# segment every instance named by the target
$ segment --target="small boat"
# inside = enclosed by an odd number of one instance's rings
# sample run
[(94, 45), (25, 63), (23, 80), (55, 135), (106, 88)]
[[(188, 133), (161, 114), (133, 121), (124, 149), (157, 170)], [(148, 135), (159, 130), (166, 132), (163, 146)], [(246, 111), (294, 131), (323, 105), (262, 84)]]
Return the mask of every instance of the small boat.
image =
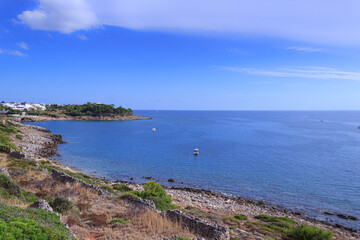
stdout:
[(156, 130), (156, 128), (152, 128), (152, 131), (155, 132)]
[(199, 149), (195, 149), (194, 151), (194, 155), (199, 155)]

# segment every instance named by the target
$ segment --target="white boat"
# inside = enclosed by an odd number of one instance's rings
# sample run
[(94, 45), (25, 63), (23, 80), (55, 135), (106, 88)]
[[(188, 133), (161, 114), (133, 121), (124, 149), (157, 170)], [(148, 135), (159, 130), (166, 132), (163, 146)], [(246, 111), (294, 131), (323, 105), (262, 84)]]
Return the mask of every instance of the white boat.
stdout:
[(155, 132), (156, 130), (156, 128), (152, 128), (152, 131)]
[(195, 149), (194, 151), (194, 155), (199, 155), (199, 149)]

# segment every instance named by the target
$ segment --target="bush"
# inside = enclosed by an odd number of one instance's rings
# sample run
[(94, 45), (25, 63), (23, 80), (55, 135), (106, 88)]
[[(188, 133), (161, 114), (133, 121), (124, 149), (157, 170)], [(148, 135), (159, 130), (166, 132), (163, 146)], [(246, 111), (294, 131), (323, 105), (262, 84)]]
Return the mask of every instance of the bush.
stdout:
[(288, 239), (295, 240), (329, 240), (333, 238), (331, 232), (328, 232), (314, 226), (308, 226), (308, 225), (303, 223), (303, 224), (296, 228), (289, 231), (288, 235)]
[(49, 234), (45, 233), (34, 220), (24, 219), (15, 219), (15, 220), (7, 223), (1, 220), (0, 221), (0, 239), (12, 240), (23, 239), (30, 239), (45, 240), (49, 239)]
[(65, 213), (73, 208), (73, 203), (64, 197), (57, 197), (55, 198), (49, 202), (50, 206), (57, 212), (61, 213)]
[(21, 140), (23, 137), (22, 135), (18, 134), (17, 133), (16, 138)]
[(132, 191), (134, 194), (144, 199), (148, 199), (153, 201), (154, 202), (157, 209), (161, 211), (166, 211), (170, 209), (179, 209), (179, 207), (173, 204), (172, 205), (172, 200), (171, 196), (167, 195), (166, 192), (162, 186), (153, 181), (148, 181), (144, 186), (144, 190), (145, 191), (141, 192)]
[(129, 187), (123, 184), (119, 185), (121, 184), (115, 184), (111, 187), (113, 187), (113, 189), (123, 192), (128, 192), (133, 190)]
[(235, 215), (234, 218), (238, 220), (248, 220), (247, 216), (243, 215)]
[(10, 151), (10, 147), (2, 144), (0, 144), (0, 152), (5, 153), (9, 153)]
[[(0, 239), (4, 239), (8, 240), (13, 239), (28, 239), (26, 240), (34, 239), (43, 240), (41, 239), (62, 240), (68, 240), (70, 235), (69, 231), (56, 214), (50, 213), (44, 210), (40, 209), (31, 208), (23, 209), (16, 207), (11, 207), (4, 204), (0, 204), (0, 226)], [(12, 230), (20, 231), (15, 228), (24, 229), (22, 236), (13, 238), (10, 238), (8, 233), (5, 238), (3, 232), (7, 233), (14, 231)], [(37, 226), (39, 227), (44, 235), (49, 236), (43, 239), (40, 234), (37, 234), (35, 238), (34, 235), (28, 235), (29, 233), (39, 233)], [(34, 223), (35, 220), (37, 227)]]
[(116, 218), (114, 219), (113, 219), (109, 222), (112, 223), (118, 223), (127, 224), (128, 222), (127, 221), (120, 218)]

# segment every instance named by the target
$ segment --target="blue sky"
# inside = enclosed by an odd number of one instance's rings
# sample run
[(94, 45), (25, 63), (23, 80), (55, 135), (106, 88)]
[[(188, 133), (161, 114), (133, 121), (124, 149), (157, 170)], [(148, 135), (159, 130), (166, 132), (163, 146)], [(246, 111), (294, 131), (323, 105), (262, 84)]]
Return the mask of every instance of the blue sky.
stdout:
[(191, 1), (139, 0), (128, 1), (122, 0), (42, 0), (22, 1), (1, 0), (0, 5), (0, 68), (1, 100), (55, 103), (83, 103), (88, 101), (110, 103), (136, 109), (243, 110), (360, 110), (360, 17), (357, 12), (360, 7), (360, 1), (319, 0), (315, 3), (309, 0), (297, 1), (276, 0), (272, 1), (260, 0), (244, 1), (226, 0), (222, 1), (204, 0)]

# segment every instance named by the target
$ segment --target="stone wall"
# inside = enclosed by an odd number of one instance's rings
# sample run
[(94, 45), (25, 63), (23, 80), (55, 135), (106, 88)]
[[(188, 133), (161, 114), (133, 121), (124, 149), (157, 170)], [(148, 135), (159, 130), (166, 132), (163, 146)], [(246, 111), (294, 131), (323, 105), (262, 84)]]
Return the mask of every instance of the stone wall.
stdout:
[(210, 223), (203, 219), (197, 218), (194, 217), (179, 210), (169, 210), (164, 213), (166, 217), (173, 221), (176, 221), (180, 223), (185, 227), (189, 229), (189, 231), (193, 233), (194, 234), (202, 236), (207, 239), (212, 240), (226, 240), (230, 239), (229, 235), (229, 231), (227, 227), (224, 227), (216, 224)]
[(59, 182), (66, 183), (79, 183), (83, 186), (87, 188), (93, 189), (93, 190), (97, 191), (100, 196), (113, 196), (112, 194), (104, 189), (97, 187), (91, 184), (86, 183), (81, 180), (71, 176), (61, 171), (59, 171), (55, 169), (53, 169), (51, 174), (54, 180), (61, 181)]

